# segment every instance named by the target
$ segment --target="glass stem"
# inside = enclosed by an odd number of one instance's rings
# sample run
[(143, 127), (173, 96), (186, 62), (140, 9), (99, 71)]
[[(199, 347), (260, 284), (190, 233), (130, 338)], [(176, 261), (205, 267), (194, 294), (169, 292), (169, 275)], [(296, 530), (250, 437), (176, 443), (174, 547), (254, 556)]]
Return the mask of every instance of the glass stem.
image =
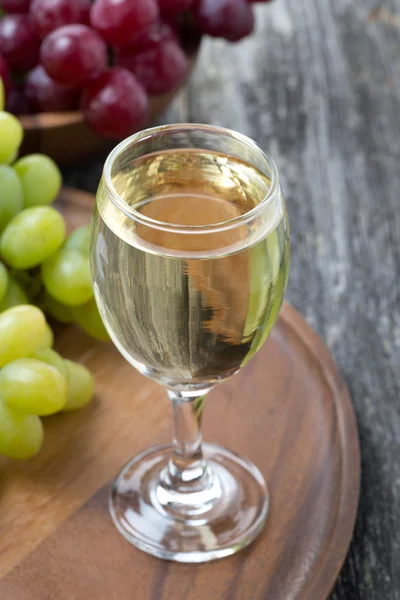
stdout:
[(173, 454), (168, 467), (168, 475), (169, 482), (175, 489), (179, 487), (182, 491), (186, 490), (192, 492), (206, 486), (209, 478), (206, 462), (203, 457), (202, 450), (201, 422), (202, 418), (202, 411), (206, 393), (200, 393), (193, 397), (187, 397), (182, 393), (169, 390), (168, 394), (172, 402), (174, 426), (174, 435), (172, 444)]

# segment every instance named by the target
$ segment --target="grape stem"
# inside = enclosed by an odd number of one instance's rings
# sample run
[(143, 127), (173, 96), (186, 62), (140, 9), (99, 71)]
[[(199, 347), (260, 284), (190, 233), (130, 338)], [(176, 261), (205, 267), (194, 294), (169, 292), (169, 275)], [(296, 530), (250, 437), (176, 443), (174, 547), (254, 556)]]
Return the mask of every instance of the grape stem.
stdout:
[(206, 394), (202, 394), (204, 395), (197, 397), (194, 401), (194, 408), (198, 417), (201, 417), (203, 409), (205, 404)]

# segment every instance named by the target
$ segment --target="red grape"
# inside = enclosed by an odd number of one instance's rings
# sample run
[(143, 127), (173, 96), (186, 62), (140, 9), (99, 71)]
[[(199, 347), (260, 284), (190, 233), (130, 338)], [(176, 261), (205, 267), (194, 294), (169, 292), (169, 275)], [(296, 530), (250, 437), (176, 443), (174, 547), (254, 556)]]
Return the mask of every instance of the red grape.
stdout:
[(136, 34), (132, 40), (131, 44), (127, 47), (120, 49), (116, 49), (116, 55), (118, 56), (122, 55), (127, 56), (138, 52), (148, 47), (156, 45), (161, 42), (168, 40), (178, 41), (178, 32), (174, 26), (164, 21), (156, 20), (150, 28), (141, 31)]
[(96, 0), (92, 6), (90, 16), (91, 24), (102, 36), (107, 43), (118, 47), (129, 46), (138, 31), (148, 28), (158, 17), (159, 11), (156, 0)]
[(58, 84), (48, 76), (43, 66), (39, 65), (28, 74), (25, 84), (25, 92), (30, 105), (35, 112), (47, 112), (72, 110), (78, 107), (80, 91), (72, 88), (67, 88)]
[(217, 37), (222, 37), (230, 41), (237, 41), (248, 35), (252, 32), (254, 25), (254, 17), (251, 6), (244, 0), (195, 0), (194, 9), (195, 20), (201, 31), (209, 35)]
[(62, 26), (49, 34), (42, 43), (40, 54), (41, 61), (49, 76), (58, 83), (66, 85), (76, 86), (81, 85), (94, 78), (106, 69), (107, 63), (107, 47), (98, 34), (87, 26), (79, 24)]
[(186, 56), (176, 41), (167, 39), (142, 50), (135, 54), (121, 54), (117, 59), (119, 65), (134, 73), (149, 94), (159, 94), (167, 92), (176, 87), (181, 83), (187, 74), (188, 64)]
[(6, 93), (10, 90), (11, 86), (11, 83), (8, 68), (7, 63), (4, 58), (0, 55), (0, 77), (3, 83)]
[(29, 12), (29, 7), (32, 0), (2, 0), (0, 3), (2, 9), (6, 12), (11, 14), (20, 13), (25, 13)]
[(158, 4), (160, 9), (163, 13), (173, 15), (181, 13), (188, 9), (192, 6), (194, 0), (158, 0)]
[(6, 60), (10, 68), (19, 71), (23, 71), (31, 69), (38, 63), (39, 57), (40, 40), (38, 39), (28, 15), (16, 14), (14, 15), (7, 15), (0, 20), (0, 52)]
[(147, 96), (144, 90), (133, 74), (125, 69), (118, 67), (114, 67), (101, 75), (87, 86), (84, 91), (81, 105), (88, 122), (93, 129), (103, 135), (114, 138), (120, 139), (142, 128), (146, 120), (148, 105)]
[(1, 6), (5, 12), (12, 14), (15, 13), (28, 13), (29, 11), (31, 0), (1, 0)]
[(6, 110), (14, 114), (19, 115), (28, 114), (32, 112), (30, 106), (29, 101), (25, 93), (24, 84), (20, 83), (14, 86), (11, 90), (7, 96), (6, 103)]
[(89, 24), (89, 17), (91, 4), (90, 0), (33, 0), (30, 13), (37, 32), (42, 39), (54, 30), (64, 25), (80, 23), (85, 24)]

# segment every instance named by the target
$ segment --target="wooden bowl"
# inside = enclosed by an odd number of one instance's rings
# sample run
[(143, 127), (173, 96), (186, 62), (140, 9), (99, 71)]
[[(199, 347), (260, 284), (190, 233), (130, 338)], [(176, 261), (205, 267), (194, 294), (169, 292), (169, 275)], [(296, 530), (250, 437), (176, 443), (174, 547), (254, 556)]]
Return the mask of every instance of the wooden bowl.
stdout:
[[(19, 117), (24, 129), (24, 139), (20, 149), (20, 155), (38, 152), (43, 153), (51, 157), (60, 165), (68, 165), (88, 157), (93, 154), (102, 150), (110, 149), (118, 142), (103, 137), (92, 130), (85, 121), (82, 112), (78, 111), (68, 112), (40, 113), (33, 115), (24, 115)], [(148, 126), (161, 115), (177, 94), (184, 83), (180, 86), (166, 94), (150, 97)], [(195, 63), (199, 48), (189, 54), (189, 68), (186, 80), (190, 75)]]

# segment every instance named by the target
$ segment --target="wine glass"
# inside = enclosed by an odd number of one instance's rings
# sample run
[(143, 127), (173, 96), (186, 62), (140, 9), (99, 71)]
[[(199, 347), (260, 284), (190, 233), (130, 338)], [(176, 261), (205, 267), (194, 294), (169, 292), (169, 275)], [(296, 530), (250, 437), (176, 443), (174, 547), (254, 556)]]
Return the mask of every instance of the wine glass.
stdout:
[(251, 139), (227, 129), (204, 125), (180, 124), (153, 128), (136, 134), (119, 144), (106, 160), (92, 223), (91, 264), (96, 301), (109, 334), (122, 355), (139, 371), (165, 387), (172, 402), (175, 432), (172, 443), (147, 450), (129, 462), (117, 477), (110, 498), (110, 511), (116, 526), (130, 543), (157, 557), (190, 563), (202, 562), (229, 555), (248, 545), (261, 530), (267, 517), (269, 498), (263, 477), (255, 465), (223, 447), (201, 443), (201, 418), (205, 397), (213, 387), (239, 371), (263, 344), (277, 318), (286, 286), (289, 260), (289, 234), (285, 207), (274, 162)]

